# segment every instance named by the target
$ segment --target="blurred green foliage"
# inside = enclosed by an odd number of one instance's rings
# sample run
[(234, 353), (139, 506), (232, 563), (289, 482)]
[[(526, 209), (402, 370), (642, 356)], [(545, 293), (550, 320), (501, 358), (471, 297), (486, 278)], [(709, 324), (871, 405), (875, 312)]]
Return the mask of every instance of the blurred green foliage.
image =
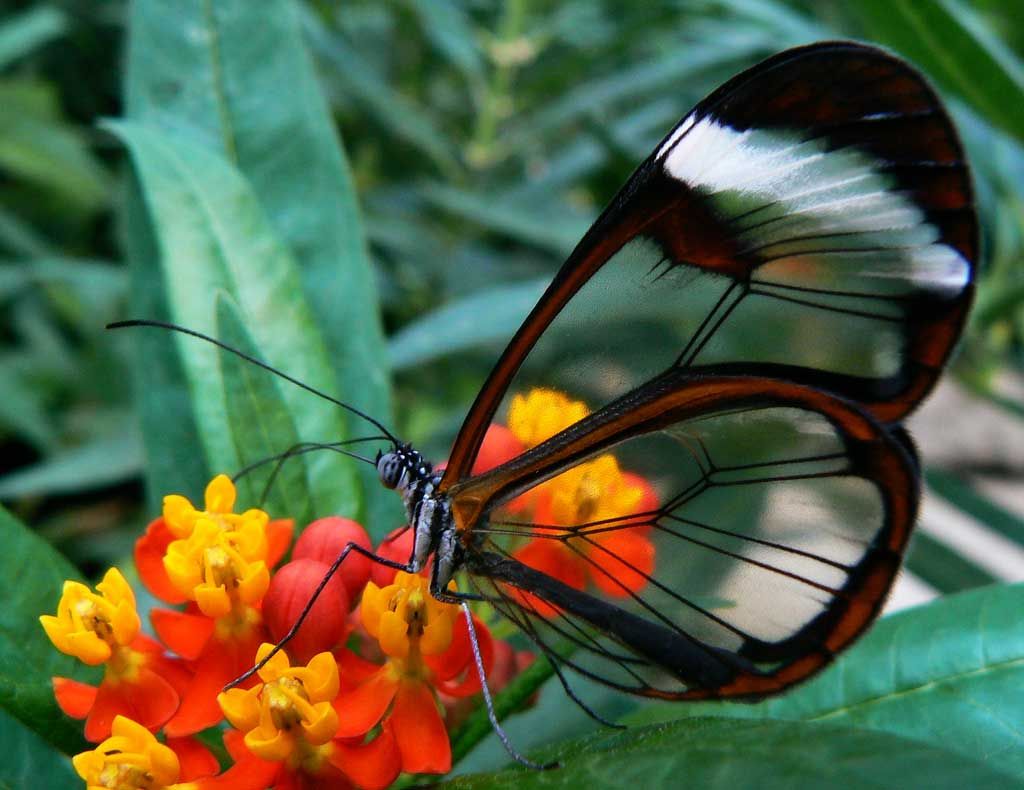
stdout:
[[(300, 83), (267, 87), (252, 106), (202, 107), (173, 102), (187, 96), (169, 74), (201, 75), (200, 65), (163, 62), (148, 36), (168, 29), (201, 49), (204, 43), (144, 0), (6, 2), (0, 29), (0, 499), (89, 576), (125, 559), (160, 495), (178, 486), (196, 498), (209, 461), (247, 448), (212, 448), (189, 469), (181, 458), (199, 444), (194, 427), (253, 421), (282, 395), (254, 379), (232, 384), (229, 413), (212, 415), (174, 398), (173, 385), (195, 387), (199, 371), (178, 359), (175, 345), (103, 332), (104, 323), (124, 317), (188, 316), (188, 287), (160, 297), (139, 262), (155, 258), (174, 216), (153, 229), (141, 215), (155, 193), (183, 185), (148, 154), (165, 143), (127, 125), (118, 127), (118, 140), (100, 120), (125, 117), (150, 122), (172, 106), (166, 125), (219, 140), (240, 187), (216, 193), (218, 211), (248, 200), (267, 209), (267, 223), (254, 211), (250, 236), (222, 243), (240, 259), (281, 239), (273, 277), (302, 279), (305, 299), (291, 333), (248, 337), (237, 315), (274, 294), (231, 292), (230, 265), (191, 249), (182, 258), (197, 278), (217, 278), (230, 298), (218, 301), (216, 327), (246, 348), (279, 341), (279, 365), (291, 343), (325, 349), (322, 385), (387, 419), (431, 456), (441, 458), (490, 364), (560, 262), (639, 161), (691, 105), (731, 74), (784, 47), (846, 36), (883, 44), (909, 57), (932, 78), (952, 108), (974, 166), (986, 250), (976, 306), (953, 374), (1012, 421), (1024, 418), (1024, 399), (1007, 383), (1024, 377), (1024, 32), (1013, 4), (990, 0), (661, 0), (647, 3), (535, 0), (365, 0), (296, 2), (295, 39), (286, 49), (299, 60), (262, 67), (292, 69)], [(397, 525), (398, 513), (357, 481), (344, 463), (310, 470), (320, 500), (364, 514), (377, 535)], [(283, 140), (292, 130), (272, 125), (301, 115), (310, 138), (301, 179), (269, 160), (274, 147), (236, 150), (231, 132)], [(988, 577), (927, 540), (911, 566), (945, 592), (975, 586)], [(952, 486), (939, 474), (945, 497), (1019, 541), (1021, 522), (971, 490)], [(317, 119), (323, 93), (349, 162), (337, 158), (328, 126)], [(376, 327), (373, 288), (379, 293), (386, 351)], [(163, 434), (166, 455), (152, 429), (154, 420), (178, 426)], [(376, 282), (359, 282), (365, 250)], [(288, 425), (276, 435), (320, 440)], [(139, 176), (131, 175), (124, 143), (132, 148)], [(137, 49), (125, 54), (129, 21)], [(389, 396), (385, 356), (394, 372)], [(197, 200), (215, 193), (181, 190)], [(307, 73), (303, 45), (317, 71)]]
[[(1024, 409), (995, 386), (1002, 375), (1019, 370), (1024, 276), (1020, 272), (1024, 121), (1019, 31), (1004, 3), (782, 2), (778, 0), (669, 1), (650, 4), (574, 2), (397, 2), (309, 2), (300, 6), (301, 25), (341, 132), (355, 178), (395, 371), (395, 414), (402, 433), (441, 457), (485, 370), (559, 262), (653, 143), (703, 94), (737, 70), (781, 48), (823, 38), (858, 37), (903, 50), (933, 77), (953, 105), (975, 167), (986, 245), (985, 268), (973, 321), (956, 374), (1012, 411)], [(124, 192), (124, 153), (96, 122), (125, 114), (121, 101), (127, 3), (23, 3), (0, 23), (0, 296), (3, 305), (0, 353), (0, 496), (91, 571), (119, 556), (141, 522), (142, 451), (127, 385), (129, 369), (146, 363), (129, 355), (131, 339), (102, 333), (105, 321), (144, 314), (129, 298), (117, 207)], [(347, 310), (344, 293), (331, 300), (335, 312)]]

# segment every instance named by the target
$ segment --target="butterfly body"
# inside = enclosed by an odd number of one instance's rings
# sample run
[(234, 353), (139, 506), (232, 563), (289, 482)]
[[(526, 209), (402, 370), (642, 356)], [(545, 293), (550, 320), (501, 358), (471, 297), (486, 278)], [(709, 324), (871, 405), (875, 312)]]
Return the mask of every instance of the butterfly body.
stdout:
[(408, 522), (413, 532), (413, 549), (408, 568), (411, 573), (418, 573), (426, 567), (432, 556), (435, 560), (431, 578), (431, 589), (436, 598), (450, 598), (446, 591), (461, 562), (461, 551), (448, 497), (438, 491), (442, 474), (434, 471), (432, 465), (424, 459), (420, 453), (408, 445), (401, 445), (393, 450), (378, 454), (376, 465), (382, 484), (397, 491), (402, 498)]

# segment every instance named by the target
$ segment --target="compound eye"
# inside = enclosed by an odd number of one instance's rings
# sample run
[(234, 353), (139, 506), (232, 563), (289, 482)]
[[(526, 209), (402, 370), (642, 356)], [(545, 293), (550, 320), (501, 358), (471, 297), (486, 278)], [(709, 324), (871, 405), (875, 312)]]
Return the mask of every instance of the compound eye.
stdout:
[(401, 478), (403, 465), (400, 457), (394, 453), (387, 453), (380, 458), (377, 463), (378, 473), (382, 483), (387, 488), (392, 489), (397, 486)]

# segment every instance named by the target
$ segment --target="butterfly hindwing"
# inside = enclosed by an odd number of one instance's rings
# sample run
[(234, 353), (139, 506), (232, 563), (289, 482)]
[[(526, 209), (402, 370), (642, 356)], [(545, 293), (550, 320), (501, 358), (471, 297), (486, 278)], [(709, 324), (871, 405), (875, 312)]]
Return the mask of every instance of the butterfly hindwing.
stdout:
[[(507, 464), (457, 485), (450, 494), (457, 523), (472, 523), (466, 566), (476, 590), (516, 623), (552, 658), (586, 675), (632, 693), (673, 698), (757, 696), (777, 691), (814, 673), (865, 629), (876, 615), (898, 570), (918, 505), (917, 469), (903, 442), (861, 408), (815, 389), (790, 382), (747, 376), (694, 376), (675, 370), (584, 419)], [(515, 504), (579, 472), (614, 488), (616, 467), (640, 472), (659, 492), (657, 506), (645, 507), (627, 496), (573, 522), (554, 508), (541, 506), (525, 518)]]

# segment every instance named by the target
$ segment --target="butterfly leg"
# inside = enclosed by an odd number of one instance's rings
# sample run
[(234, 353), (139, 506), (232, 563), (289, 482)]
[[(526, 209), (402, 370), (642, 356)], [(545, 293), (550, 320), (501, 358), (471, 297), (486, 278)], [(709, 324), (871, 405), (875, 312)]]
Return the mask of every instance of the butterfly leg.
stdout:
[(474, 659), (489, 720), (493, 730), (512, 759), (524, 766), (538, 770), (547, 770), (559, 767), (557, 762), (542, 764), (533, 762), (518, 752), (511, 743), (508, 735), (501, 726), (494, 708), (493, 701), (488, 685), (480, 647), (468, 602), (462, 600), (461, 605), (466, 621)]

